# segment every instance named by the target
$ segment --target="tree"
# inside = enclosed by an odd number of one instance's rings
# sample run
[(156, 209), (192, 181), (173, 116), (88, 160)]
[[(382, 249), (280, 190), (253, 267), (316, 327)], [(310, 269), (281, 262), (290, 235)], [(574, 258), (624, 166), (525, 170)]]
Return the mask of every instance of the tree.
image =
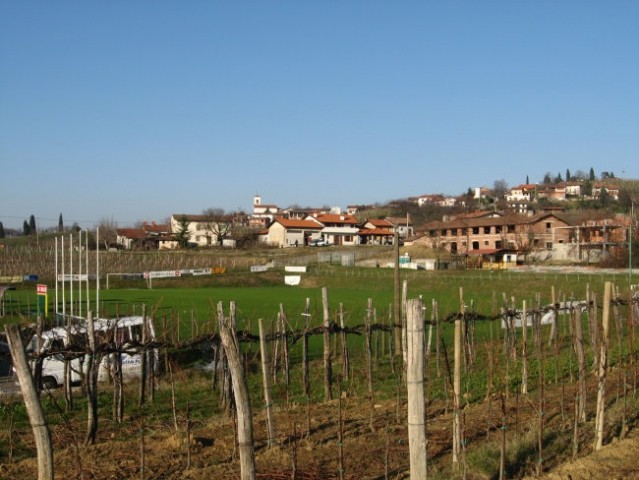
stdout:
[[(107, 248), (112, 245), (116, 243), (117, 237), (117, 222), (112, 218), (114, 217), (109, 218), (103, 217), (99, 222), (98, 226), (99, 232), (99, 239), (102, 244)], [(77, 226), (75, 223), (73, 227)]]
[(570, 171), (568, 168), (566, 171), (566, 175), (565, 177), (566, 181), (570, 181), (571, 180), (571, 176)]
[(31, 233), (32, 235), (36, 233), (36, 221), (34, 216), (33, 213), (30, 217), (29, 222), (30, 235)]
[(563, 181), (562, 177), (560, 173), (558, 173), (556, 177), (554, 179), (553, 183), (555, 183), (557, 184), (562, 182)]
[(188, 244), (190, 239), (189, 222), (188, 218), (183, 214), (178, 220), (178, 225), (177, 230), (175, 233), (175, 237), (178, 244), (181, 248), (186, 248)]
[(492, 196), (497, 199), (502, 199), (505, 195), (508, 189), (508, 185), (507, 183), (504, 179), (500, 179), (495, 181), (493, 187)]
[(216, 244), (221, 246), (224, 239), (232, 237), (233, 227), (232, 215), (226, 215), (223, 209), (217, 208), (210, 208), (203, 211), (203, 215), (206, 217), (205, 224), (205, 230), (210, 234), (209, 237), (210, 241), (214, 240)]
[(552, 176), (550, 172), (546, 172), (543, 178), (543, 184), (548, 185), (552, 183)]
[(58, 228), (58, 232), (62, 232), (64, 231), (63, 220), (62, 213), (59, 214)]
[(4, 227), (2, 222), (0, 222), (0, 239), (5, 238), (5, 236)]
[(526, 185), (529, 185), (530, 184), (529, 177), (530, 176), (526, 175)]
[(596, 179), (594, 170), (592, 167), (590, 168), (589, 179), (591, 181), (595, 181)]
[(23, 225), (23, 234), (26, 236), (30, 235), (30, 231), (29, 224), (26, 220), (24, 220)]

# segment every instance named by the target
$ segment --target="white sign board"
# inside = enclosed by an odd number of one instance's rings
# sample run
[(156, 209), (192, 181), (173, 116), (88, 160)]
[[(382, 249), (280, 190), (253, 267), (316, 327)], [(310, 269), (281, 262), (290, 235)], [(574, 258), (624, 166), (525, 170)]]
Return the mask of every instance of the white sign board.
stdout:
[(180, 277), (181, 275), (181, 271), (177, 270), (172, 270), (174, 271), (158, 271), (144, 272), (144, 278), (146, 279), (159, 278), (163, 278)]
[(285, 269), (286, 272), (305, 273), (307, 271), (307, 267), (305, 266), (286, 266)]

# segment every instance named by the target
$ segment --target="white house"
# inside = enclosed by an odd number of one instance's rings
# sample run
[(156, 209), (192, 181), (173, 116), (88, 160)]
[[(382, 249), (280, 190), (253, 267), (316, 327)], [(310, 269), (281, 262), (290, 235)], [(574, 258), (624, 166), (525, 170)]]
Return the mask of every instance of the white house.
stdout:
[(320, 238), (322, 229), (324, 228), (322, 224), (314, 220), (287, 219), (287, 218), (276, 217), (269, 227), (267, 232), (261, 236), (261, 241), (269, 245), (282, 248), (289, 247), (305, 246), (315, 239)]
[(183, 222), (187, 227), (189, 234), (188, 243), (196, 244), (198, 246), (207, 246), (216, 245), (218, 242), (217, 236), (215, 232), (218, 231), (210, 216), (204, 215), (180, 214), (173, 214), (171, 217), (171, 230), (174, 235), (181, 231)]

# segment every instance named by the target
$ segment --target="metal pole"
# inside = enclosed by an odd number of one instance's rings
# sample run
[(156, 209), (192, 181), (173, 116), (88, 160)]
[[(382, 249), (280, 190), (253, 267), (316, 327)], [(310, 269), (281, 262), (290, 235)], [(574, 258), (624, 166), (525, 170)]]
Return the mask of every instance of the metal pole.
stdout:
[(85, 286), (86, 290), (86, 311), (88, 312), (90, 309), (89, 285), (89, 256), (88, 249), (89, 243), (88, 245), (89, 230), (87, 229), (85, 237), (85, 254), (86, 276), (86, 282)]
[(55, 321), (56, 327), (58, 320), (59, 302), (58, 287), (58, 236), (55, 239), (55, 253), (54, 257), (55, 265), (55, 305), (54, 309)]
[(69, 245), (70, 268), (69, 266), (70, 274), (69, 281), (70, 289), (70, 316), (73, 317), (74, 313), (74, 307), (73, 284), (73, 236), (74, 235), (70, 234)]
[(96, 318), (100, 318), (99, 315), (99, 310), (100, 306), (99, 301), (100, 279), (99, 251), (99, 227), (96, 227), (96, 305), (95, 309), (96, 313)]
[(64, 239), (63, 235), (61, 238), (61, 245), (62, 267), (62, 280), (61, 284), (62, 284), (62, 307), (63, 325), (65, 322), (66, 309), (65, 280), (65, 254)]

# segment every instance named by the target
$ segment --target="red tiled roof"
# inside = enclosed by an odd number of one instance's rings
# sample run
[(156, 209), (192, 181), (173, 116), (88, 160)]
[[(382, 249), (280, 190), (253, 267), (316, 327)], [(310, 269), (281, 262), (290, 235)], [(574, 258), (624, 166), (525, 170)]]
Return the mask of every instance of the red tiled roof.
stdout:
[(366, 221), (375, 227), (388, 228), (393, 228), (394, 226), (391, 222), (385, 219), (370, 219)]
[(318, 230), (323, 228), (323, 226), (314, 221), (310, 220), (289, 219), (285, 218), (277, 218), (273, 221), (279, 223), (286, 228), (314, 229)]
[(128, 228), (118, 229), (116, 231), (118, 235), (131, 239), (142, 239), (146, 237), (146, 234), (144, 230), (140, 229)]
[(324, 224), (344, 224), (355, 225), (359, 223), (355, 216), (344, 214), (325, 214), (323, 215), (318, 215), (317, 220)]

